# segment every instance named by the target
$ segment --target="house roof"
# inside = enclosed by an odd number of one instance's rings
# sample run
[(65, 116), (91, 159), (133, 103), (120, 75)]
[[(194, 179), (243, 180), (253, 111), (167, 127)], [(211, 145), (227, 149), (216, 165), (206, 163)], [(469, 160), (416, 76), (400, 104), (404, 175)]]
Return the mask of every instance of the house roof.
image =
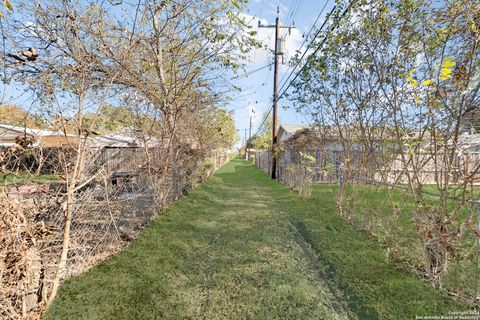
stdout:
[(159, 146), (162, 142), (158, 139), (134, 127), (125, 127), (120, 131), (116, 133), (106, 135), (93, 138), (91, 142), (91, 146), (99, 148), (106, 147), (122, 148), (133, 147), (141, 147), (145, 146), (145, 144), (149, 147), (154, 147)]
[[(479, 146), (480, 144), (480, 134), (475, 133), (473, 134), (465, 133), (458, 135), (457, 147), (464, 150), (474, 147)], [(453, 144), (450, 140), (449, 143), (451, 145)]]
[(283, 128), (283, 131), (291, 135), (295, 134), (296, 132), (304, 129), (309, 128), (309, 126), (296, 124), (281, 124), (279, 128)]
[[(310, 126), (295, 132), (295, 134), (289, 136), (286, 141), (290, 144), (301, 144), (316, 143), (327, 140), (333, 140), (337, 141), (340, 137), (339, 132), (339, 128), (335, 126)], [(410, 132), (404, 133), (401, 139), (406, 142), (411, 141), (416, 141), (420, 140), (426, 143), (429, 139), (430, 135), (428, 132), (421, 132), (414, 131)], [(359, 128), (352, 126), (342, 126), (341, 128), (345, 137), (353, 138), (358, 142), (364, 141), (364, 138)], [(388, 128), (382, 128), (382, 136), (376, 137), (375, 135), (372, 137), (375, 141), (380, 142), (388, 143), (396, 140), (396, 133)]]
[(25, 136), (32, 140), (31, 142), (31, 146), (36, 146), (41, 145), (45, 143), (41, 138), (54, 138), (58, 140), (57, 142), (48, 141), (47, 145), (50, 146), (57, 144), (62, 144), (66, 141), (65, 138), (78, 138), (78, 135), (67, 134), (61, 130), (55, 131), (40, 129), (36, 129), (25, 127), (16, 126), (4, 124), (0, 124), (0, 147), (9, 147), (16, 146), (18, 137), (22, 137)]
[[(59, 130), (57, 131), (53, 131), (40, 129), (36, 129), (24, 127), (9, 125), (4, 124), (0, 124), (0, 129), (8, 130), (9, 131), (13, 132), (16, 136), (21, 135), (25, 135), (37, 137), (54, 136), (65, 136), (64, 132)], [(0, 137), (3, 137), (5, 135), (9, 135), (5, 133), (0, 133)], [(75, 136), (73, 135), (67, 134), (67, 136)]]
[(281, 142), (289, 140), (291, 136), (292, 136), (296, 133), (307, 128), (309, 128), (308, 127), (304, 125), (292, 124), (280, 124), (278, 131), (278, 141)]
[[(279, 126), (281, 127), (284, 133), (288, 133), (285, 137), (284, 142), (290, 145), (301, 145), (314, 144), (326, 139), (338, 139), (338, 129), (333, 126), (310, 126), (287, 124)], [(480, 147), (480, 133), (471, 133), (465, 132), (459, 135), (455, 147), (461, 150), (467, 150), (476, 147)], [(407, 142), (421, 142), (422, 148), (427, 148), (431, 143), (431, 134), (427, 131), (410, 131), (404, 133), (401, 138), (402, 141)], [(396, 141), (396, 136), (394, 130), (386, 128), (384, 134), (383, 141)], [(350, 133), (357, 136), (357, 138), (361, 138), (358, 132), (350, 128), (352, 130)], [(449, 141), (448, 144), (451, 148), (453, 145), (452, 141)]]

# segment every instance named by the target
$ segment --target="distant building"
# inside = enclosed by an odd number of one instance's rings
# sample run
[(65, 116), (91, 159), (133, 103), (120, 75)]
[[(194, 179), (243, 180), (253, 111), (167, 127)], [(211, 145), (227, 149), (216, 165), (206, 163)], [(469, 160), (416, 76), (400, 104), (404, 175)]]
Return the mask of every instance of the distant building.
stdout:
[(143, 131), (137, 128), (129, 126), (131, 127), (126, 127), (119, 131), (115, 133), (99, 136), (92, 138), (89, 142), (89, 146), (93, 148), (141, 148), (146, 147), (148, 148), (159, 147), (162, 145), (162, 141)]
[[(342, 172), (341, 168), (345, 165), (346, 157), (348, 153), (351, 168), (352, 167), (360, 167), (360, 163), (364, 162), (365, 148), (360, 142), (352, 142), (347, 153), (345, 150), (336, 127), (328, 126), (323, 127), (317, 126), (308, 127), (306, 126), (288, 126), (285, 137), (289, 137), (283, 141), (282, 155), (280, 157), (280, 163), (286, 167), (290, 165), (307, 164), (301, 153), (313, 157), (316, 161), (307, 165), (311, 167), (314, 181), (319, 182), (332, 182), (340, 179)], [(283, 176), (287, 173), (280, 169), (279, 176)], [(362, 174), (367, 175), (363, 171)]]
[(461, 132), (466, 132), (471, 134), (480, 133), (480, 107), (476, 107), (471, 110), (467, 112), (466, 112), (462, 118), (461, 125), (461, 129), (460, 127)]
[[(88, 139), (87, 143), (90, 152), (88, 161), (85, 164), (87, 169), (91, 172), (97, 172), (102, 169), (110, 177), (112, 184), (120, 184), (119, 180), (130, 181), (137, 178), (141, 172), (145, 172), (154, 169), (157, 173), (164, 169), (159, 166), (164, 158), (170, 156), (167, 149), (170, 140), (160, 138), (139, 128), (130, 126), (124, 128), (117, 132), (100, 136), (92, 137)], [(184, 141), (175, 143), (172, 147), (174, 151), (181, 149), (185, 152), (195, 150), (198, 146), (193, 139), (185, 139)], [(174, 152), (175, 156), (179, 153)]]
[(33, 147), (43, 147), (48, 148), (57, 147), (62, 147), (62, 148), (75, 146), (79, 140), (79, 136), (75, 135), (67, 134), (61, 131), (54, 131), (39, 129), (35, 129), (4, 124), (0, 124), (0, 147), (9, 147), (22, 144), (23, 145), (27, 145)]
[(124, 128), (118, 132), (94, 137), (88, 140), (88, 145), (91, 149), (94, 160), (94, 171), (102, 167), (105, 169), (108, 174), (115, 174), (121, 172), (138, 172), (146, 162), (146, 150), (152, 151), (163, 146), (163, 142), (140, 129), (131, 126)]
[(287, 124), (280, 124), (277, 134), (277, 141), (280, 143), (284, 142), (290, 139), (297, 132), (308, 128), (309, 127), (305, 125)]
[[(360, 180), (382, 181), (389, 183), (406, 183), (407, 179), (406, 172), (418, 171), (416, 176), (423, 184), (433, 184), (445, 180), (443, 164), (439, 157), (435, 162), (432, 156), (432, 138), (428, 132), (407, 132), (400, 138), (403, 142), (398, 144), (395, 132), (389, 132), (385, 129), (385, 136), (391, 135), (391, 139), (384, 138), (378, 141), (363, 141), (361, 135), (357, 136), (355, 128), (340, 128), (328, 126), (318, 126), (308, 127), (300, 125), (281, 125), (278, 134), (281, 151), (277, 158), (279, 162), (278, 171), (278, 176), (282, 179), (288, 166), (297, 165), (303, 166), (307, 164), (304, 157), (308, 155), (316, 160), (308, 165), (312, 170), (315, 182), (328, 182), (337, 181), (341, 175), (341, 167), (348, 167), (352, 176)], [(455, 156), (449, 176), (449, 183), (459, 183), (466, 179), (476, 184), (480, 182), (480, 134), (471, 130), (462, 132), (455, 142), (449, 142), (445, 147), (450, 151), (455, 151)], [(271, 165), (270, 152), (257, 153), (257, 164), (268, 172)], [(416, 145), (415, 152), (410, 156), (406, 148), (411, 148), (412, 145)], [(343, 131), (344, 138), (341, 140), (339, 130)], [(448, 150), (440, 148), (436, 151), (440, 153)], [(412, 155), (414, 161), (409, 160)]]

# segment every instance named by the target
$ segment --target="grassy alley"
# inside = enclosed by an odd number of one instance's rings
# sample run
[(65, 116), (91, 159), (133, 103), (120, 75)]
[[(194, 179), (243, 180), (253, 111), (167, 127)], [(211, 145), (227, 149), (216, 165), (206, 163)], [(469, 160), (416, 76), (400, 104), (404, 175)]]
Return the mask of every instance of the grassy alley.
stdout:
[(57, 297), (47, 314), (45, 319), (304, 319), (411, 319), (418, 315), (446, 315), (449, 311), (468, 310), (468, 306), (461, 305), (414, 276), (398, 269), (388, 262), (385, 251), (380, 244), (347, 224), (335, 214), (334, 200), (327, 189), (318, 189), (311, 199), (303, 199), (286, 187), (270, 179), (261, 171), (243, 160), (233, 160), (213, 175), (209, 181), (169, 208), (156, 218), (132, 244), (121, 253), (80, 276), (69, 279), (63, 284)]

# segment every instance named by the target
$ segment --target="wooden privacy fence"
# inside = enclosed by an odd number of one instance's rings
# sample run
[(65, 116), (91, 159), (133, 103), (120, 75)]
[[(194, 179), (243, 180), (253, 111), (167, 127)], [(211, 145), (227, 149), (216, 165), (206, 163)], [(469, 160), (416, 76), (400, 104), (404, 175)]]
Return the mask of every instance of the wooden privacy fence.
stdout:
[(269, 151), (256, 151), (255, 154), (255, 165), (264, 171), (269, 174), (271, 173), (272, 163), (271, 152)]
[[(294, 148), (288, 148), (277, 153), (277, 179), (285, 182), (292, 170), (308, 171), (309, 179), (314, 183), (331, 183), (338, 182), (345, 173), (347, 160), (351, 162), (348, 176), (353, 179), (357, 178), (370, 180), (385, 183), (407, 183), (407, 173), (415, 173), (416, 177), (423, 184), (434, 184), (445, 179), (441, 164), (433, 160), (430, 155), (421, 153), (415, 155), (416, 162), (423, 163), (416, 167), (404, 162), (400, 156), (385, 155), (380, 153), (365, 154), (360, 151), (350, 151), (347, 156), (344, 151), (333, 150), (329, 151), (314, 149), (300, 151)], [(452, 169), (448, 176), (451, 184), (461, 183), (465, 177), (472, 176), (469, 182), (475, 185), (480, 184), (480, 152), (466, 152), (456, 158)], [(270, 175), (272, 166), (272, 158), (271, 151), (256, 151), (255, 156), (255, 165)], [(313, 158), (313, 163), (304, 157), (309, 156)]]

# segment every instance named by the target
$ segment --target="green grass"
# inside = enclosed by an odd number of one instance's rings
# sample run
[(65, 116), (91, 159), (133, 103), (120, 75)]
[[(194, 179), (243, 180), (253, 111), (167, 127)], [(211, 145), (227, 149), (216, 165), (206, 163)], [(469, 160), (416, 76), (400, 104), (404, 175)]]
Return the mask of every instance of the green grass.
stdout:
[(16, 184), (35, 183), (40, 184), (53, 181), (58, 181), (59, 177), (56, 175), (48, 175), (44, 174), (38, 175), (28, 173), (10, 174), (0, 174), (0, 184)]
[[(424, 251), (422, 241), (417, 232), (414, 220), (414, 201), (409, 192), (398, 188), (388, 189), (383, 186), (356, 185), (354, 193), (350, 187), (347, 191), (347, 195), (355, 205), (355, 213), (352, 218), (351, 223), (367, 231), (371, 234), (388, 249), (390, 259), (398, 265), (407, 270), (415, 271), (423, 267), (424, 261)], [(443, 287), (454, 292), (475, 297), (480, 288), (479, 280), (475, 275), (480, 272), (477, 257), (477, 236), (468, 228), (456, 246), (457, 250), (454, 257), (451, 257), (447, 273), (443, 280)], [(464, 221), (469, 213), (475, 218), (477, 209), (475, 206), (467, 204), (462, 210), (458, 221)], [(433, 207), (438, 205), (439, 197), (430, 195), (424, 195), (425, 202)], [(335, 187), (323, 185), (316, 187), (318, 193), (336, 193)], [(460, 202), (451, 199), (448, 204), (450, 211), (460, 206)], [(454, 223), (451, 227), (451, 231), (455, 231), (458, 224)], [(434, 187), (429, 186), (432, 192)]]
[(468, 306), (456, 302), (409, 273), (398, 269), (388, 262), (384, 249), (377, 241), (344, 222), (336, 213), (331, 191), (318, 189), (313, 200), (304, 199), (271, 179), (258, 169), (242, 160), (233, 160), (217, 172), (203, 185), (165, 211), (149, 225), (137, 239), (121, 253), (80, 276), (69, 279), (62, 286), (45, 319), (344, 319), (414, 319), (416, 315), (438, 315), (457, 310), (467, 310)]

